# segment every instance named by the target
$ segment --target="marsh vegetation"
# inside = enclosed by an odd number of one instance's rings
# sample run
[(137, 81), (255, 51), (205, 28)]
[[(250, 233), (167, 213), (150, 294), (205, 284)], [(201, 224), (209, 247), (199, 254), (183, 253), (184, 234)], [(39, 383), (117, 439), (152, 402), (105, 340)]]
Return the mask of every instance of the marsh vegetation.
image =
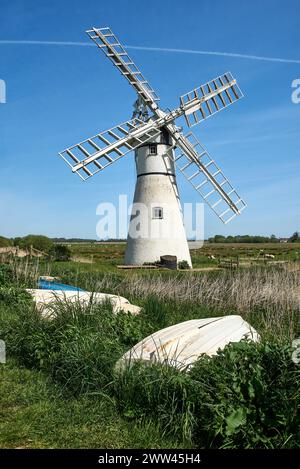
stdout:
[[(137, 447), (291, 448), (300, 446), (299, 389), (300, 368), (292, 359), (292, 339), (299, 337), (300, 273), (297, 268), (287, 269), (277, 265), (259, 266), (232, 271), (204, 272), (185, 272), (153, 271), (126, 272), (97, 268), (89, 264), (66, 262), (47, 262), (19, 260), (9, 265), (0, 265), (0, 338), (6, 340), (8, 363), (0, 365), (0, 400), (1, 404), (0, 447)], [(137, 364), (123, 373), (115, 373), (114, 365), (123, 353), (146, 336), (162, 328), (185, 320), (227, 314), (240, 314), (261, 334), (261, 342), (257, 344), (242, 342), (228, 346), (214, 358), (202, 357), (190, 372), (183, 372), (161, 365), (144, 366)], [(143, 307), (139, 316), (122, 313), (114, 314), (110, 304), (82, 306), (59, 303), (54, 320), (45, 320), (37, 312), (24, 288), (34, 286), (37, 276), (50, 272), (66, 282), (88, 290), (118, 294)]]

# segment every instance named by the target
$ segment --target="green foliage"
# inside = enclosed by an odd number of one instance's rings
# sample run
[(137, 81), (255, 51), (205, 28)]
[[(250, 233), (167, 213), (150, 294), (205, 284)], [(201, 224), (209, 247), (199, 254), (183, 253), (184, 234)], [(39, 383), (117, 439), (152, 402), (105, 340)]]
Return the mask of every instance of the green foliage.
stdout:
[(113, 314), (111, 305), (107, 303), (101, 306), (94, 306), (83, 312), (78, 306), (67, 311), (60, 311), (54, 325), (55, 329), (52, 336), (55, 343), (54, 360), (51, 364), (53, 376), (62, 384), (67, 383), (69, 388), (74, 394), (102, 390), (111, 383), (114, 366), (117, 360), (127, 348), (133, 345), (137, 339), (136, 330), (134, 326), (135, 319), (128, 315), (121, 313), (117, 315)]
[(14, 245), (23, 248), (29, 248), (32, 246), (33, 248), (46, 253), (49, 253), (53, 246), (53, 243), (50, 238), (47, 237), (42, 235), (34, 235), (30, 234), (22, 238), (15, 238), (14, 241)]
[(179, 372), (173, 368), (158, 364), (146, 366), (138, 362), (125, 370), (116, 372), (115, 381), (115, 393), (120, 411), (125, 418), (142, 420), (151, 419), (155, 421), (160, 428), (163, 436), (172, 435), (186, 443), (191, 443), (193, 430), (195, 423), (195, 417), (193, 409), (193, 403), (187, 397), (188, 387), (190, 382), (190, 378), (187, 374)]
[(298, 411), (300, 400), (299, 380), (300, 370), (291, 360), (291, 349), (290, 345), (263, 342), (259, 344), (241, 342), (228, 346), (214, 358), (202, 357), (190, 372), (184, 373), (159, 365), (146, 366), (137, 364), (118, 375), (115, 388), (121, 412), (126, 416), (145, 418), (150, 416), (164, 425), (166, 435), (174, 433), (191, 442), (198, 447), (235, 448), (263, 448), (300, 447), (300, 419)]
[(181, 444), (172, 438), (163, 439), (159, 430), (156, 425), (150, 423), (142, 428), (140, 424), (134, 425), (132, 421), (127, 422), (119, 414), (111, 397), (102, 393), (94, 396), (66, 397), (59, 386), (52, 382), (46, 374), (39, 371), (27, 369), (9, 359), (5, 366), (0, 365), (0, 405), (1, 411), (0, 434), (0, 448), (40, 448), (111, 448), (173, 448)]
[(0, 302), (6, 302), (4, 303), (10, 306), (18, 306), (31, 304), (32, 298), (30, 294), (24, 290), (24, 289), (13, 286), (0, 286)]
[(180, 270), (189, 269), (190, 269), (190, 267), (187, 261), (185, 260), (183, 260), (178, 263), (178, 267)]
[(64, 302), (59, 303), (55, 309), (56, 317), (51, 320), (44, 320), (39, 312), (32, 307), (30, 302), (22, 301), (23, 297), (18, 294), (18, 309), (12, 308), (15, 304), (11, 300), (11, 296), (8, 289), (6, 295), (2, 295), (0, 289), (0, 298), (6, 305), (5, 312), (0, 315), (0, 337), (6, 340), (8, 353), (18, 358), (23, 365), (43, 370), (49, 372), (55, 380), (66, 386), (68, 390), (74, 394), (100, 390), (107, 386), (111, 382), (114, 364), (121, 355), (138, 341), (142, 339), (140, 319), (122, 312), (117, 315), (113, 313), (110, 303), (99, 305), (92, 304), (85, 309), (79, 304), (68, 304)]
[(0, 264), (0, 286), (9, 285), (13, 282), (13, 271), (11, 267), (5, 264)]
[[(141, 436), (130, 439), (130, 444), (159, 446), (163, 440), (177, 446), (232, 448), (285, 448), (300, 447), (299, 418), (300, 393), (299, 388), (300, 367), (292, 362), (290, 343), (295, 330), (289, 322), (298, 312), (296, 303), (283, 296), (281, 289), (295, 291), (299, 283), (297, 273), (271, 271), (266, 269), (243, 272), (203, 275), (181, 272), (141, 273), (128, 275), (80, 270), (75, 264), (61, 262), (53, 265), (51, 274), (62, 276), (62, 281), (75, 284), (92, 291), (106, 291), (139, 300), (144, 312), (138, 316), (122, 313), (114, 314), (110, 302), (100, 305), (91, 303), (85, 307), (78, 304), (57, 303), (52, 320), (46, 320), (36, 311), (28, 294), (15, 283), (16, 267), (0, 266), (0, 338), (6, 341), (8, 356), (18, 359), (18, 365), (34, 369), (50, 378), (59, 392), (63, 392), (67, 413), (55, 392), (55, 412), (64, 414), (66, 422), (68, 412), (75, 412), (84, 428), (93, 428), (97, 411), (91, 400), (94, 395), (99, 402), (105, 399), (105, 406), (115, 409), (104, 419), (108, 426), (113, 426), (112, 419), (117, 419), (122, 428), (138, 427), (145, 440), (141, 443)], [(202, 357), (189, 372), (180, 372), (166, 366), (136, 364), (122, 373), (114, 371), (115, 364), (123, 353), (145, 337), (162, 328), (193, 318), (222, 315), (226, 311), (242, 313), (264, 338), (259, 345), (243, 342), (228, 346), (214, 358)], [(48, 402), (39, 412), (40, 428), (34, 417), (28, 413), (25, 421), (36, 429), (51, 428), (52, 435), (60, 420), (49, 416), (48, 410), (53, 405)], [(70, 436), (60, 435), (60, 445), (72, 445)], [(72, 434), (75, 442), (84, 442), (86, 437)], [(115, 445), (121, 446), (119, 433)], [(59, 444), (50, 439), (48, 445)], [(13, 419), (18, 411), (13, 409)]]
[(300, 241), (300, 237), (299, 232), (296, 231), (289, 239), (289, 242), (294, 243), (299, 243)]
[(11, 240), (2, 236), (0, 236), (0, 247), (8, 247), (12, 245), (12, 244)]
[(210, 311), (204, 307), (197, 305), (191, 301), (187, 301), (180, 303), (173, 299), (164, 299), (164, 302), (159, 296), (159, 292), (157, 295), (149, 293), (143, 303), (143, 307), (142, 314), (140, 315), (143, 337), (145, 337), (160, 329), (191, 319), (205, 317), (214, 315), (214, 312)]
[[(201, 385), (209, 382), (208, 390), (202, 398), (208, 405), (209, 416), (212, 420), (211, 425), (206, 422), (200, 422), (199, 429), (199, 435), (209, 435), (220, 447), (241, 448), (267, 447), (272, 448), (299, 445), (299, 428), (300, 423), (298, 409), (300, 400), (299, 383), (300, 371), (290, 358), (292, 352), (290, 343), (263, 342), (256, 345), (245, 342), (229, 345), (214, 361), (212, 365), (207, 361), (199, 361), (196, 367), (191, 371), (191, 377), (198, 380)], [(200, 403), (199, 411), (204, 406)]]
[(65, 245), (59, 244), (54, 244), (50, 251), (50, 255), (52, 256), (55, 261), (69, 261), (71, 258), (71, 251), (69, 247)]
[(272, 235), (269, 237), (262, 236), (256, 235), (257, 236), (248, 235), (226, 236), (228, 237), (221, 235), (215, 235), (215, 236), (208, 239), (209, 243), (279, 243), (279, 239), (274, 235)]

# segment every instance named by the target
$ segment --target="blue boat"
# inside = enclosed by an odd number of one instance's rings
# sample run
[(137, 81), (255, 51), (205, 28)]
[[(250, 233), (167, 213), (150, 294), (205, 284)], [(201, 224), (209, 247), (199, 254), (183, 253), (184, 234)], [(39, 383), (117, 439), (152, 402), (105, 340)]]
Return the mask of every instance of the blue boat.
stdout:
[(83, 289), (70, 285), (59, 283), (58, 283), (54, 281), (50, 281), (42, 279), (39, 279), (38, 282), (38, 288), (40, 289), (55, 290), (74, 291), (84, 291)]

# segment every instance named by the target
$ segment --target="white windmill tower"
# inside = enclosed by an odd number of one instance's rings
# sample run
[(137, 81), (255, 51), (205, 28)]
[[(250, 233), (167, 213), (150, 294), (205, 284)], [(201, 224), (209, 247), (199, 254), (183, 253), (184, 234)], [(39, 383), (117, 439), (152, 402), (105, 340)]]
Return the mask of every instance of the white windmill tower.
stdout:
[(186, 135), (173, 122), (183, 115), (189, 128), (236, 101), (243, 96), (235, 80), (230, 73), (226, 73), (182, 96), (179, 107), (170, 112), (166, 112), (159, 108), (157, 103), (159, 98), (136, 66), (110, 28), (92, 29), (87, 31), (88, 35), (113, 63), (134, 88), (138, 95), (132, 120), (89, 138), (61, 152), (62, 157), (81, 178), (85, 180), (107, 167), (131, 151), (135, 151), (137, 179), (124, 263), (131, 265), (138, 265), (159, 260), (161, 255), (175, 255), (178, 261), (186, 260), (191, 267), (191, 260), (184, 228), (176, 180), (175, 167), (179, 169), (222, 221), (226, 224), (242, 211), (246, 205), (217, 165), (195, 136), (191, 132)]

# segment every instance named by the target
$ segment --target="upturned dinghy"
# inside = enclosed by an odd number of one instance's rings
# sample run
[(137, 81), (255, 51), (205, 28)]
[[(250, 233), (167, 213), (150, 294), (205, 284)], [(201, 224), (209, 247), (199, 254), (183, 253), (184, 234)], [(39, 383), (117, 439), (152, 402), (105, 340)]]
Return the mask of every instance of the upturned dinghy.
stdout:
[(150, 363), (157, 362), (173, 366), (181, 370), (191, 367), (202, 354), (212, 356), (231, 342), (238, 342), (243, 339), (247, 339), (256, 342), (260, 339), (258, 334), (241, 316), (235, 315), (190, 320), (162, 329), (141, 341), (124, 355), (117, 363), (117, 368), (121, 369), (127, 366), (138, 360)]

